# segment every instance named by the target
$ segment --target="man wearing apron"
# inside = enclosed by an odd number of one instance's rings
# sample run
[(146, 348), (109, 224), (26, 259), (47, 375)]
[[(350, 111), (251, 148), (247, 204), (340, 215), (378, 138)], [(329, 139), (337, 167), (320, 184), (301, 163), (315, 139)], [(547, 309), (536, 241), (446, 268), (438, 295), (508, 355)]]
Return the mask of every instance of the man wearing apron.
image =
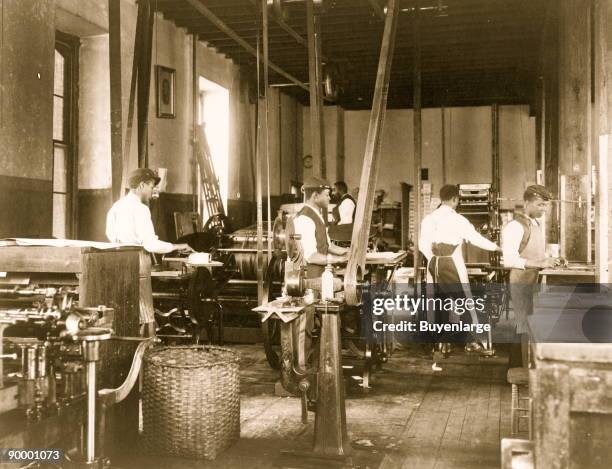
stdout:
[[(462, 252), (462, 246), (464, 242), (468, 242), (487, 251), (496, 251), (500, 250), (498, 246), (478, 233), (469, 220), (455, 211), (459, 201), (459, 194), (458, 187), (454, 185), (444, 185), (440, 191), (441, 205), (435, 210), (424, 218), (421, 225), (421, 231), (418, 246), (428, 261), (427, 276), (427, 281), (434, 284), (436, 296), (444, 298), (471, 297), (471, 293), (467, 271)], [(445, 312), (436, 312), (428, 311), (428, 320), (458, 322), (461, 317), (451, 311), (446, 318)], [(470, 310), (471, 319), (473, 324), (478, 324), (478, 320), (475, 310)], [(468, 344), (468, 349), (475, 349), (480, 348), (476, 343)], [(432, 369), (439, 370), (435, 362)]]
[(539, 270), (557, 265), (557, 260), (545, 257), (545, 242), (541, 227), (538, 219), (542, 217), (547, 209), (552, 196), (544, 186), (538, 185), (531, 185), (524, 191), (524, 213), (515, 213), (514, 219), (505, 226), (502, 233), (503, 263), (505, 268), (511, 268), (509, 277), (510, 293), (515, 319), (516, 332), (520, 340), (522, 366), (527, 366), (528, 332), (528, 316), (533, 313), (533, 297), (535, 285), (538, 280)]
[[(330, 186), (325, 180), (315, 177), (305, 179), (303, 189), (305, 204), (295, 217), (293, 221), (296, 234), (300, 236), (300, 243), (302, 250), (303, 258), (306, 268), (306, 279), (320, 279), (327, 264), (341, 263), (347, 260), (348, 249), (337, 246), (330, 242), (326, 224), (322, 212), (326, 217), (330, 198)], [(298, 366), (303, 370), (307, 368), (309, 358), (304, 354), (311, 349), (310, 344), (312, 332), (314, 328), (314, 307), (307, 307), (304, 313), (296, 319), (299, 340), (309, 342), (298, 344)]]
[(140, 306), (139, 310), (141, 327), (143, 336), (155, 336), (155, 323), (151, 281), (151, 258), (149, 253), (158, 253), (162, 254), (174, 251), (194, 251), (186, 244), (173, 244), (159, 240), (155, 233), (148, 204), (153, 196), (154, 189), (161, 180), (154, 171), (148, 168), (138, 168), (130, 173), (128, 180), (129, 192), (112, 206), (107, 215), (106, 224), (106, 235), (110, 242), (122, 244), (139, 245), (144, 248), (140, 256)]

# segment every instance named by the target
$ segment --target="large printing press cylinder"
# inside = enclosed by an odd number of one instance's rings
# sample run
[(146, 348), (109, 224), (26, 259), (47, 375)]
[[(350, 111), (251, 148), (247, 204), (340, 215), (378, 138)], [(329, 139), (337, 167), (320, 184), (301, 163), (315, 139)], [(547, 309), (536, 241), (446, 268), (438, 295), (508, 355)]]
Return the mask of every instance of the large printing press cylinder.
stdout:
[[(245, 229), (232, 233), (230, 237), (232, 241), (232, 245), (230, 249), (232, 253), (236, 269), (239, 273), (238, 279), (243, 280), (257, 280), (257, 232), (249, 229)], [(264, 233), (263, 240), (262, 264), (264, 271), (269, 262), (267, 251), (268, 238)]]
[[(257, 231), (256, 227), (248, 227), (234, 232), (229, 235), (231, 242), (230, 247), (222, 251), (232, 256), (232, 260), (230, 262), (237, 272), (233, 279), (250, 283), (257, 281), (257, 264), (258, 260)], [(272, 270), (269, 270), (270, 261), (274, 259), (284, 247), (284, 232), (279, 218), (274, 223), (271, 242), (273, 252), (271, 257), (268, 256), (268, 239), (267, 228), (264, 224), (262, 240), (262, 267), (265, 278), (271, 273), (275, 279), (282, 279), (282, 265), (278, 261), (272, 264)]]

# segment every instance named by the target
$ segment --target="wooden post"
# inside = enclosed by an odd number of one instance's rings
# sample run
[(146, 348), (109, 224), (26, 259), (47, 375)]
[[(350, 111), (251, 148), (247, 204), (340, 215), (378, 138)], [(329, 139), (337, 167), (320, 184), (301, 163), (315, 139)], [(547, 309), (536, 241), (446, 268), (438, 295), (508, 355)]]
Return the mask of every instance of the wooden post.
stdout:
[[(559, 15), (557, 5), (551, 2), (548, 7), (541, 51), (542, 59), (542, 72), (544, 77), (545, 87), (544, 106), (545, 110), (544, 119), (544, 184), (555, 195), (559, 195), (559, 121), (558, 114), (559, 106), (558, 63), (559, 52), (558, 48), (559, 38), (558, 30), (559, 26)], [(555, 203), (547, 219), (546, 232), (546, 240), (551, 243), (559, 243), (559, 203)]]
[(110, 115), (111, 137), (111, 173), (112, 201), (118, 200), (122, 194), (123, 155), (122, 140), (123, 136), (122, 131), (122, 75), (121, 46), (121, 0), (109, 0), (108, 6), (109, 12), (109, 62), (110, 84)]
[(344, 110), (340, 107), (338, 107), (337, 112), (337, 131), (336, 154), (336, 159), (337, 163), (336, 170), (336, 179), (340, 181), (345, 180), (345, 152), (344, 129)]
[(125, 143), (123, 147), (123, 153), (124, 151), (122, 174), (121, 188), (127, 187), (127, 173), (131, 152), (131, 147), (133, 130), (134, 108), (135, 106), (139, 64), (142, 51), (142, 33), (144, 20), (142, 12), (139, 7), (136, 23), (136, 28), (134, 38), (134, 46), (132, 64), (132, 68), (129, 99), (125, 139)]
[(308, 43), (310, 114), (311, 152), (313, 159), (313, 174), (317, 176), (326, 177), (325, 145), (324, 130), (321, 65), (320, 61), (321, 43), (320, 21), (314, 10), (313, 0), (306, 0)]
[(140, 18), (140, 10), (142, 9), (143, 20), (142, 39), (140, 43), (142, 50), (139, 56), (140, 60), (138, 64), (138, 87), (137, 113), (138, 117), (138, 167), (148, 167), (148, 119), (151, 76), (152, 44), (155, 13), (152, 8), (149, 0), (145, 0), (139, 3), (139, 20)]
[(591, 168), (591, 30), (591, 0), (565, 0), (558, 4), (560, 15), (559, 42), (559, 103), (560, 133), (559, 164), (560, 172), (569, 186), (563, 189), (572, 201), (561, 201), (563, 217), (560, 221), (566, 238), (561, 240), (562, 255), (570, 261), (587, 262), (591, 259), (591, 229), (590, 218), (591, 196), (590, 192)]
[(197, 68), (197, 35), (192, 33), (192, 162), (192, 211), (195, 212), (199, 211), (199, 206), (198, 202), (199, 198), (198, 189), (198, 172), (196, 140), (197, 140), (196, 134), (199, 123), (199, 76)]
[(446, 145), (446, 121), (445, 117), (446, 111), (445, 106), (441, 106), (441, 138), (442, 160), (442, 185), (446, 185), (446, 158), (447, 154)]
[(610, 258), (608, 236), (609, 225), (608, 212), (608, 169), (607, 164), (609, 137), (608, 112), (607, 61), (607, 36), (608, 32), (607, 21), (608, 16), (607, 11), (608, 2), (604, 0), (593, 0), (593, 27), (594, 67), (593, 134), (593, 162), (597, 170), (595, 209), (595, 251), (596, 281), (600, 283), (609, 283), (609, 262)]
[(540, 75), (537, 79), (534, 108), (535, 106), (535, 128), (536, 148), (535, 157), (536, 155), (535, 166), (536, 170), (544, 171), (545, 137), (545, 115), (546, 111), (545, 104), (545, 86), (544, 77)]
[(420, 9), (419, 0), (415, 0), (415, 7), (413, 11), (413, 49), (414, 53), (413, 62), (413, 140), (415, 195), (415, 215), (414, 248), (414, 271), (415, 285), (418, 285), (420, 278), (420, 268), (421, 255), (419, 249), (419, 243), (421, 219), (421, 176), (422, 154), (422, 127), (421, 104), (421, 47), (419, 18), (420, 14)]

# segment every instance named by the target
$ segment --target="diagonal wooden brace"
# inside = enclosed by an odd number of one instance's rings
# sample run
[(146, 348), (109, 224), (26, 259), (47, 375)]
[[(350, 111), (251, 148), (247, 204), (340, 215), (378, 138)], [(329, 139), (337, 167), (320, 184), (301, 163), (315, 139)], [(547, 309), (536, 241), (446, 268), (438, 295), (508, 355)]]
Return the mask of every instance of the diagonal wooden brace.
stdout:
[(357, 305), (359, 301), (357, 291), (357, 280), (358, 272), (363, 270), (365, 266), (366, 253), (380, 159), (380, 151), (392, 61), (399, 11), (399, 0), (389, 0), (388, 4), (374, 94), (362, 171), (359, 185), (360, 189), (356, 210), (351, 243), (352, 249), (349, 256), (345, 277), (345, 292), (346, 300), (349, 305)]

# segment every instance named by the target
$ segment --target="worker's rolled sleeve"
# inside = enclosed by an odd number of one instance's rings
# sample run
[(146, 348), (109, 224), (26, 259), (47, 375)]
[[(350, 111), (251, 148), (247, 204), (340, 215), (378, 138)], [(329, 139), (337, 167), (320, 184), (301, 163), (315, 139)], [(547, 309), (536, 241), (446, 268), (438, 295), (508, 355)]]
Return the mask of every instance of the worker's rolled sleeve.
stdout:
[(502, 232), (502, 241), (503, 263), (504, 267), (508, 268), (525, 269), (526, 259), (521, 257), (519, 251), (520, 246), (524, 232), (523, 226), (517, 221), (513, 220), (506, 225)]

